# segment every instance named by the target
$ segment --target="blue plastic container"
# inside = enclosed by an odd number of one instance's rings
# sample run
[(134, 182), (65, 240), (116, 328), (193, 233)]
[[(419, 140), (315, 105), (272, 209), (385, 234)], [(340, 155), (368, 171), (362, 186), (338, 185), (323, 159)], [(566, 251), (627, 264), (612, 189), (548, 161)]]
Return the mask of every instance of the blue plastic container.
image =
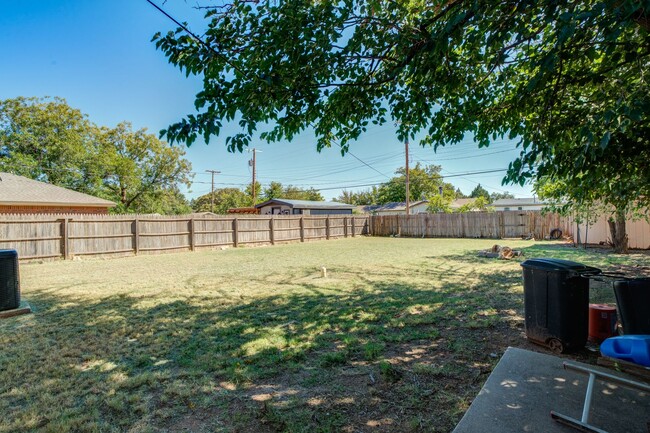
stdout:
[(600, 349), (603, 356), (619, 359), (650, 367), (650, 335), (626, 335), (624, 336), (612, 337), (607, 339), (601, 344)]

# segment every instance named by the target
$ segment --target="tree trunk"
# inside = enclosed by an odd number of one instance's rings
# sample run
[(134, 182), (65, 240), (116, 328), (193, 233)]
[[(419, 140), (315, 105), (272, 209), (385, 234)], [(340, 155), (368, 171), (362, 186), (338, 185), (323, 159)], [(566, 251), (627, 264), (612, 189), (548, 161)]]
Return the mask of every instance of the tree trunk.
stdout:
[(622, 211), (617, 209), (614, 220), (609, 220), (609, 225), (613, 247), (615, 253), (626, 254), (628, 253), (628, 237), (626, 231), (626, 214), (624, 210)]

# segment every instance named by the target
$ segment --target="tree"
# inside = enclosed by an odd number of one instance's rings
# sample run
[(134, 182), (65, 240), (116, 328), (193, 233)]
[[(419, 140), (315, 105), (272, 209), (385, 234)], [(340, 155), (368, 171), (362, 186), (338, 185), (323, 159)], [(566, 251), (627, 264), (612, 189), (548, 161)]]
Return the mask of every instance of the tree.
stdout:
[(490, 201), (490, 195), (488, 191), (484, 188), (482, 187), (480, 183), (472, 190), (470, 194), (470, 198), (474, 198), (483, 197), (487, 200), (488, 204)]
[[(450, 184), (445, 185), (440, 174), (441, 167), (434, 165), (423, 166), (418, 162), (415, 167), (409, 169), (409, 197), (411, 201), (415, 201), (423, 199), (439, 193), (439, 187), (454, 190)], [(377, 193), (377, 204), (383, 204), (393, 202), (401, 202), (405, 201), (406, 195), (406, 172), (404, 166), (395, 171), (396, 176), (392, 178), (387, 182), (379, 186)]]
[(19, 97), (0, 101), (0, 170), (83, 192), (92, 193), (98, 182), (94, 172), (97, 154), (95, 135), (96, 129), (79, 110), (69, 107), (63, 98), (31, 98)]
[[(566, 216), (571, 216), (574, 221), (579, 224), (585, 223), (588, 225), (592, 225), (598, 221), (602, 215), (608, 216), (608, 222), (610, 226), (610, 232), (613, 236), (618, 233), (615, 220), (616, 209), (609, 204), (594, 199), (585, 202), (575, 201), (571, 201), (566, 192), (568, 186), (562, 181), (552, 181), (547, 178), (540, 178), (534, 183), (535, 190), (539, 197), (547, 201), (545, 209), (559, 213)], [(627, 239), (623, 240), (619, 240), (619, 244), (627, 245)], [(629, 217), (641, 217), (641, 215), (632, 213)], [(627, 252), (627, 248), (623, 248), (620, 252)], [(578, 238), (574, 240), (578, 243)]]
[(18, 98), (0, 101), (0, 169), (114, 201), (118, 204), (112, 212), (165, 213), (181, 213), (189, 210), (187, 202), (178, 189), (180, 184), (190, 185), (191, 164), (183, 158), (184, 152), (180, 147), (171, 147), (143, 129), (134, 132), (129, 123), (124, 122), (111, 129), (94, 125), (79, 110), (72, 108), (61, 98)]
[(356, 205), (370, 205), (377, 204), (378, 188), (374, 186), (372, 188), (356, 192), (346, 191), (348, 190), (343, 190), (341, 194), (337, 199), (337, 201), (344, 203)]
[[(260, 124), (271, 122), (273, 126), (259, 135), (268, 141), (290, 140), (306, 128), (313, 128), (319, 149), (340, 144), (343, 153), (373, 123), (397, 122), (398, 139), (414, 138), (417, 132), (427, 133), (421, 143), (437, 146), (454, 145), (470, 133), (481, 148), (496, 139), (516, 139), (522, 153), (510, 165), (504, 181), (523, 184), (541, 176), (566, 183), (565, 195), (583, 204), (597, 197), (615, 208), (615, 226), (624, 231), (625, 216), (630, 208), (650, 205), (650, 174), (642, 168), (650, 155), (650, 90), (647, 78), (650, 54), (648, 4), (629, 0), (603, 0), (515, 2), (444, 0), (398, 2), (389, 0), (256, 2), (237, 0), (208, 9), (209, 28), (202, 44), (180, 31), (154, 36), (157, 45), (173, 64), (190, 74), (203, 75), (203, 90), (196, 97), (197, 112), (164, 130), (169, 140), (192, 143), (200, 133), (207, 139), (221, 132), (222, 122), (237, 119), (242, 131), (225, 139), (230, 150), (247, 147)], [(615, 250), (621, 250), (624, 235), (614, 235)]]
[(428, 212), (436, 213), (440, 212), (445, 213), (452, 213), (452, 209), (451, 206), (452, 200), (449, 196), (441, 195), (436, 195), (429, 198), (429, 202), (427, 208)]
[(160, 189), (155, 192), (146, 194), (142, 198), (135, 203), (135, 207), (131, 210), (138, 213), (155, 213), (165, 215), (179, 215), (191, 213), (192, 209), (186, 197), (181, 193), (177, 187), (173, 186), (168, 189)]
[(264, 187), (263, 196), (264, 200), (268, 200), (276, 198), (282, 198), (284, 189), (281, 183), (276, 181), (272, 181), (265, 189)]
[[(252, 205), (251, 194), (236, 188), (224, 188), (214, 190), (214, 212), (218, 214), (226, 214), (229, 208), (249, 207)], [(211, 192), (191, 200), (191, 208), (196, 212), (207, 212), (211, 211)]]
[(290, 185), (284, 187), (280, 182), (272, 181), (267, 188), (264, 189), (264, 198), (267, 200), (274, 198), (282, 198), (287, 199), (300, 200), (323, 201), (324, 198), (319, 191), (313, 188), (308, 189), (307, 190)]
[(474, 200), (459, 207), (457, 211), (458, 213), (468, 212), (476, 210), (481, 211), (488, 211), (486, 212), (494, 211), (494, 208), (489, 206), (489, 200), (485, 196), (481, 195)]
[(169, 146), (152, 134), (148, 134), (145, 129), (133, 131), (130, 123), (124, 122), (111, 129), (103, 128), (100, 134), (100, 149), (102, 173), (102, 187), (107, 192), (103, 195), (119, 203), (116, 210), (123, 212), (152, 212), (152, 206), (145, 203), (152, 203), (152, 198), (164, 196), (171, 191), (174, 195), (178, 184), (191, 185), (190, 173), (192, 164), (182, 158), (185, 153), (181, 148)]
[(304, 189), (300, 188), (290, 185), (284, 188), (283, 194), (283, 198), (287, 199), (300, 200), (324, 201), (324, 197), (320, 193), (319, 191), (313, 188), (308, 189)]
[(246, 194), (251, 198), (250, 203), (248, 206), (252, 206), (260, 201), (260, 199), (262, 196), (263, 192), (262, 188), (261, 183), (256, 181), (255, 184), (255, 195), (254, 200), (252, 200), (253, 196), (252, 185), (252, 183), (247, 185), (245, 189)]
[(490, 202), (492, 203), (498, 200), (503, 199), (515, 199), (514, 195), (508, 192), (503, 192), (501, 193), (495, 192), (490, 194)]

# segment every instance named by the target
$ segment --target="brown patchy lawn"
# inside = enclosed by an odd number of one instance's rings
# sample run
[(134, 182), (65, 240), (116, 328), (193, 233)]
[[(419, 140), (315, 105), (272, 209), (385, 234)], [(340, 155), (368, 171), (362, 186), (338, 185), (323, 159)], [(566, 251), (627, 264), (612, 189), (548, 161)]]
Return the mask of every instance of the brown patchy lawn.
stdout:
[[(0, 432), (190, 432), (444, 432), (452, 430), (508, 345), (540, 350), (524, 340), (520, 263), (476, 258), (475, 251), (492, 246), (494, 240), (359, 238), (325, 242), (113, 259), (25, 264), (21, 266), (23, 298), (33, 306), (35, 314), (0, 321)], [(508, 240), (508, 246), (525, 249), (527, 255), (567, 258), (606, 268), (624, 264), (631, 270), (650, 265), (647, 255), (623, 257), (576, 250), (558, 244)], [(593, 291), (599, 302), (612, 300), (608, 288)], [(328, 279), (319, 276), (322, 265), (328, 268)]]

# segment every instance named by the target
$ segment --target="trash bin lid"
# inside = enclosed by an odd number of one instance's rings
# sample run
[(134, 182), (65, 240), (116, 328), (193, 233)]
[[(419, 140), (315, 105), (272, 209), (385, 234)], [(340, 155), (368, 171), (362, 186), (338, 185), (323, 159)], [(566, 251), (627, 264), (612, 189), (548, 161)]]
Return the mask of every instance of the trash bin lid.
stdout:
[(0, 257), (17, 257), (18, 255), (16, 250), (6, 249), (0, 249)]
[(557, 271), (576, 272), (580, 273), (588, 271), (589, 272), (600, 272), (599, 269), (587, 266), (583, 264), (567, 260), (547, 258), (536, 258), (532, 259), (529, 259), (520, 264), (525, 268), (537, 269), (549, 271)]

